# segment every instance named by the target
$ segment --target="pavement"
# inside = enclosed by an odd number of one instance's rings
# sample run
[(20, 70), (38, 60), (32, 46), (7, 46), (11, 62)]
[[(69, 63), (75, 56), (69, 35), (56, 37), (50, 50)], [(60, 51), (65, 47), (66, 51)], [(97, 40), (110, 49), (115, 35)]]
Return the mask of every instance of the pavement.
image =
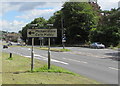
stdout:
[[(68, 47), (66, 48), (72, 50), (69, 52), (52, 52), (51, 50), (51, 64), (57, 65), (58, 66), (63, 67), (73, 72), (77, 73), (81, 75), (92, 79), (104, 84), (118, 84), (118, 70), (119, 72), (118, 63), (119, 61), (115, 58), (118, 58), (118, 51), (110, 49), (92, 49), (88, 48), (74, 47)], [(3, 52), (9, 52), (17, 54), (28, 58), (31, 58), (31, 48), (23, 47), (11, 47), (7, 49), (3, 49)], [(42, 50), (34, 49), (34, 58), (47, 62), (47, 58), (48, 54), (47, 53), (49, 52)], [(56, 48), (63, 48), (61, 47), (53, 47)]]

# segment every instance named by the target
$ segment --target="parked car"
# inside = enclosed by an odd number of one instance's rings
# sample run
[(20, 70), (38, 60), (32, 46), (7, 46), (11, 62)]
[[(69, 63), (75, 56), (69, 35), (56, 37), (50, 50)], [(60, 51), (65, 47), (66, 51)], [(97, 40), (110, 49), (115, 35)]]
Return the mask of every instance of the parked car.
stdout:
[(3, 48), (8, 48), (8, 46), (7, 45), (3, 45)]
[(17, 43), (17, 46), (23, 46), (19, 43)]
[(95, 42), (89, 45), (91, 46), (89, 47), (94, 48), (98, 48), (96, 49), (101, 48), (105, 48), (105, 45), (99, 42)]
[(12, 46), (12, 45), (11, 41), (8, 45), (8, 46)]

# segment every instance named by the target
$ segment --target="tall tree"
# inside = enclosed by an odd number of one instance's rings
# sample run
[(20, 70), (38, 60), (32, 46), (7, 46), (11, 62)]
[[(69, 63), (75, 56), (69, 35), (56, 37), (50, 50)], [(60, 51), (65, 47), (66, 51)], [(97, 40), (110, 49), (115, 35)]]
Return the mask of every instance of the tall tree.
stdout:
[[(31, 29), (32, 28), (31, 24), (37, 24), (37, 28), (40, 28), (40, 29), (42, 28), (42, 29), (46, 27), (48, 27), (46, 25), (47, 24), (47, 21), (43, 17), (35, 18), (33, 21), (31, 21), (31, 23), (28, 23), (25, 27), (22, 28), (22, 39), (26, 42), (28, 41), (28, 44), (31, 44), (31, 38), (29, 38), (29, 39), (27, 38), (27, 29)], [(36, 41), (35, 43), (37, 44), (39, 44), (39, 41), (38, 38), (35, 38), (35, 41)], [(28, 40), (27, 40), (28, 39)]]
[(119, 16), (120, 12), (120, 11), (118, 11), (114, 9), (113, 11), (113, 9), (109, 12), (106, 13), (110, 15), (104, 15), (102, 21), (102, 22), (99, 26), (98, 24), (98, 28), (94, 30), (91, 30), (91, 36), (90, 34), (91, 41), (99, 41), (103, 43), (107, 46), (113, 45), (114, 46), (118, 45), (120, 42), (120, 14)]
[(61, 16), (63, 19), (64, 26), (66, 29), (67, 42), (71, 44), (81, 43), (79, 42), (84, 43), (86, 41), (88, 41), (89, 30), (97, 26), (97, 24), (99, 17), (97, 15), (96, 11), (92, 9), (94, 8), (88, 3), (82, 2), (83, 3), (79, 2), (66, 2), (63, 6), (63, 8), (61, 10)]

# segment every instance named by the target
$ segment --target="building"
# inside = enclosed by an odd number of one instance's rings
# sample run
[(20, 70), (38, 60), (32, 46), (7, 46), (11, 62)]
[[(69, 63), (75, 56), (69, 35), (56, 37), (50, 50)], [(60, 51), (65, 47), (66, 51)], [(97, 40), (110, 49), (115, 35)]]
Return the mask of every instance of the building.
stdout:
[(97, 0), (89, 0), (88, 3), (92, 6), (94, 10), (98, 12), (98, 16), (102, 16), (103, 15), (99, 12), (101, 7), (98, 5)]
[(17, 42), (17, 40), (20, 36), (20, 34), (16, 33), (7, 33), (6, 36), (6, 41), (12, 41)]

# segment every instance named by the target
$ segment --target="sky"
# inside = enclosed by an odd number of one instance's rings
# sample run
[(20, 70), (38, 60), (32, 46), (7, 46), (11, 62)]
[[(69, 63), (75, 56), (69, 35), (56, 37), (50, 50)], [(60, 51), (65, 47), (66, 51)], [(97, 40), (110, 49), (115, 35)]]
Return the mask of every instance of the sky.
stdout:
[[(0, 3), (0, 30), (11, 32), (17, 32), (23, 29), (21, 28), (23, 27), (27, 24), (29, 23), (36, 18), (41, 17), (46, 18), (44, 19), (49, 19), (53, 14), (55, 12), (61, 9), (62, 6), (65, 1), (66, 0), (57, 0), (59, 1), (55, 0), (1, 0)], [(112, 8), (118, 8), (118, 4), (119, 0), (97, 0), (102, 10), (110, 10)], [(82, 0), (80, 1), (84, 1), (86, 0)], [(76, 0), (78, 1), (80, 0)]]

